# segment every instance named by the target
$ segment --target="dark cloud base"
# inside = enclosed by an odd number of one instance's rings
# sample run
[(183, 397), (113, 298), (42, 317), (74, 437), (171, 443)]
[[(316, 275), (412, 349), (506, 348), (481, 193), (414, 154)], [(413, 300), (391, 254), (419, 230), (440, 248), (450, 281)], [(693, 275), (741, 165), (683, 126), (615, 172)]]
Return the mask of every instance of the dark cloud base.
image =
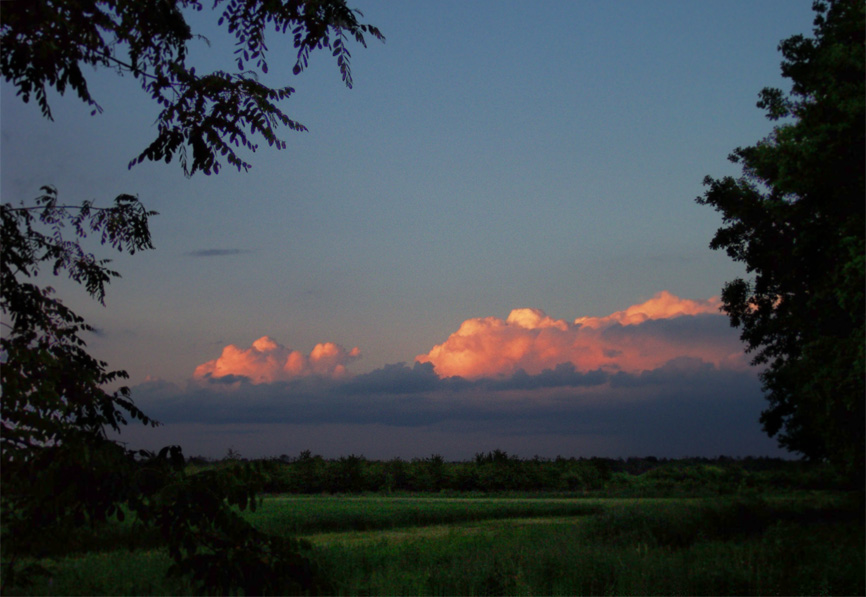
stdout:
[(666, 457), (705, 456), (781, 455), (774, 442), (761, 431), (757, 418), (765, 405), (755, 372), (720, 369), (696, 359), (680, 358), (654, 370), (637, 374), (576, 371), (572, 364), (562, 364), (533, 376), (520, 371), (507, 378), (487, 379), (438, 378), (430, 364), (395, 364), (343, 381), (309, 377), (293, 382), (255, 385), (241, 378), (180, 386), (153, 381), (134, 388), (133, 397), (144, 411), (167, 425), (151, 435), (133, 429), (123, 435), (145, 444), (158, 438), (183, 445), (188, 453), (221, 456), (230, 445), (250, 456), (269, 456), (309, 449), (329, 457), (355, 453), (384, 458), (425, 456), (435, 452), (451, 458), (469, 458), (476, 452), (497, 448), (524, 455), (621, 457), (647, 455)]

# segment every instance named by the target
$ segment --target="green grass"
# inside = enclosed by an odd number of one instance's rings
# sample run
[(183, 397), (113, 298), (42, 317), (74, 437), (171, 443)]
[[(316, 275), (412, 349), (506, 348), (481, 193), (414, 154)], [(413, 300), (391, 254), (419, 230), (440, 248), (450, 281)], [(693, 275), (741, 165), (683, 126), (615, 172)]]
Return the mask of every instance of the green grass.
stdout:
[(330, 496), (302, 497), (270, 497), (254, 512), (249, 513), (248, 518), (265, 532), (281, 535), (305, 535), (324, 532), (369, 530), (459, 523), (463, 522), (522, 517), (583, 516), (601, 511), (604, 500), (469, 498), (436, 498), (423, 496), (394, 498), (377, 496), (365, 497), (334, 497)]
[(14, 586), (6, 591), (6, 595), (193, 595), (191, 585), (180, 578), (167, 578), (167, 571), (172, 562), (165, 549), (135, 550), (120, 549), (112, 551), (99, 551), (41, 560), (32, 563), (41, 567), (43, 573), (33, 576), (29, 584)]
[(320, 560), (342, 594), (478, 594), (601, 594), (692, 595), (715, 594), (759, 595), (780, 594), (864, 594), (864, 556), (862, 523), (852, 511), (812, 507), (803, 503), (721, 500), (694, 501), (651, 500), (634, 503), (615, 502), (596, 516), (538, 524), (512, 520), (438, 528), (431, 534), (426, 527), (377, 540), (372, 532), (359, 542), (350, 533), (342, 538), (332, 536), (319, 546)]
[[(839, 494), (819, 493), (762, 498), (650, 499), (557, 499), (386, 497), (271, 497), (249, 518), (268, 532), (306, 536), (313, 544), (313, 557), (320, 563), (338, 593), (347, 595), (530, 594), (564, 595), (599, 594), (689, 595), (864, 594), (864, 525), (862, 504)], [(28, 588), (20, 586), (7, 594), (190, 594), (190, 587), (181, 580), (164, 578), (170, 561), (163, 549), (118, 549), (72, 555), (39, 562), (49, 571)]]

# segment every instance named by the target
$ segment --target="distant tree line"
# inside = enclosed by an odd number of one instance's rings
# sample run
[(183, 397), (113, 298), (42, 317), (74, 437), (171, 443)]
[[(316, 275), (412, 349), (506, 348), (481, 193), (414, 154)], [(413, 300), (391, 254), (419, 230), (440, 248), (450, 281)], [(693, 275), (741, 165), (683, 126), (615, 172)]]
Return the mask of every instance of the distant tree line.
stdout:
[[(438, 453), (425, 458), (373, 460), (354, 454), (333, 459), (326, 459), (307, 450), (294, 457), (286, 456), (250, 461), (260, 476), (262, 490), (267, 493), (311, 494), (412, 493), (443, 493), (462, 494), (516, 492), (587, 493), (631, 496), (681, 494), (726, 494), (777, 489), (844, 488), (844, 483), (830, 467), (819, 464), (770, 458), (715, 458), (661, 459), (653, 457), (623, 459), (558, 457), (553, 459), (537, 457), (523, 459), (501, 450), (476, 454), (473, 459), (464, 461), (447, 461)], [(241, 456), (231, 449), (225, 459), (215, 461), (200, 457), (189, 459), (190, 472), (233, 465)]]

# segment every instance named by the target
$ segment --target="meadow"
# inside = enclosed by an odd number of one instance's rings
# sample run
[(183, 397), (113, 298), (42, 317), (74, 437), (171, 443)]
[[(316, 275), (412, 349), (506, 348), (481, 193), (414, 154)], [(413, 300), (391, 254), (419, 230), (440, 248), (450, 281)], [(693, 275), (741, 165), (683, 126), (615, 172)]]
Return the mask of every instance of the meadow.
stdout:
[[(327, 593), (346, 595), (412, 594), (417, 595), (664, 595), (864, 595), (864, 534), (862, 493), (793, 490), (775, 493), (690, 497), (621, 497), (553, 494), (473, 495), (412, 494), (394, 495), (270, 495), (248, 517), (258, 527), (273, 533), (303, 537), (328, 584)], [(171, 560), (155, 538), (142, 535), (129, 520), (84, 534), (51, 557), (29, 562), (43, 569), (30, 586), (11, 587), (7, 594), (56, 595), (113, 594), (193, 594), (192, 587), (181, 578), (165, 577)]]

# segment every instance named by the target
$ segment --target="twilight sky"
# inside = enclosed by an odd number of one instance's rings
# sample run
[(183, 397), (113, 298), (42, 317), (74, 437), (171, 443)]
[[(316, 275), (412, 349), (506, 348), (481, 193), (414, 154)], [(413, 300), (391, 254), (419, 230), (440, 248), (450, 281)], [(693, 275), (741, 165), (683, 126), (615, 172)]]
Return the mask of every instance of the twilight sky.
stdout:
[[(131, 429), (124, 436), (136, 447), (180, 443), (188, 453), (221, 456), (231, 446), (247, 457), (297, 453), (305, 448), (329, 457), (361, 452), (370, 458), (429, 456), (433, 451), (455, 459), (498, 448), (524, 456), (695, 456), (780, 454), (756, 423), (764, 400), (736, 333), (718, 311), (719, 289), (742, 269), (706, 247), (721, 220), (711, 209), (694, 204), (704, 176), (737, 173), (725, 158), (737, 146), (752, 144), (772, 129), (755, 103), (762, 86), (780, 86), (778, 42), (793, 34), (811, 32), (811, 0), (405, 2), (358, 0), (354, 5), (387, 36), (387, 43), (352, 48), (355, 89), (343, 88), (335, 62), (327, 53), (315, 55), (308, 70), (294, 78), (292, 48), (273, 37), (268, 82), (297, 88), (283, 109), (310, 129), (307, 133), (282, 132), (287, 150), (263, 148), (248, 158), (253, 170), (185, 179), (178, 164), (126, 165), (153, 138), (156, 109), (131, 78), (95, 72), (89, 85), (106, 112), (95, 117), (73, 96), (53, 98), (54, 123), (2, 83), (2, 197), (7, 203), (35, 197), (41, 184), (54, 184), (68, 204), (130, 192), (161, 214), (151, 221), (156, 251), (115, 258), (123, 278), (112, 283), (104, 309), (67, 281), (50, 280), (64, 299), (100, 330), (88, 342), (95, 355), (129, 372), (136, 402), (166, 425), (156, 430)], [(233, 48), (213, 29), (214, 14), (207, 11), (191, 19), (213, 42), (193, 45), (197, 71), (229, 67)]]

